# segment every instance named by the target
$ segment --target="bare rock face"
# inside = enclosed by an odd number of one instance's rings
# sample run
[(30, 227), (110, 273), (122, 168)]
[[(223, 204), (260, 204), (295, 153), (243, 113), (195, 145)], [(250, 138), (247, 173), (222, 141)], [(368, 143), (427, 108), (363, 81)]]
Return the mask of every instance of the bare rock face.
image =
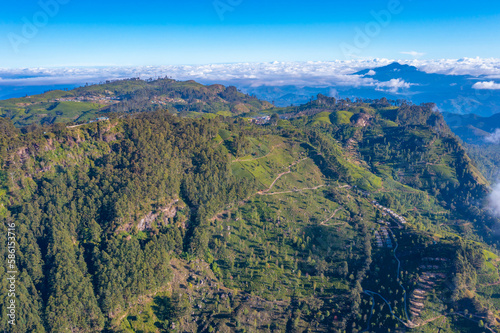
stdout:
[(153, 223), (156, 219), (159, 214), (154, 214), (151, 212), (150, 212), (143, 218), (142, 218), (137, 226), (138, 230), (143, 231), (147, 229), (151, 229)]
[(179, 199), (175, 199), (168, 205), (160, 209), (164, 214), (164, 216), (168, 218), (172, 218), (176, 216), (179, 206), (177, 206), (177, 204), (179, 201)]
[[(150, 212), (140, 220), (136, 228), (141, 231), (153, 229), (152, 228), (156, 220), (157, 222), (158, 225), (164, 225), (168, 224), (168, 219), (173, 218), (177, 215), (177, 211), (182, 207), (178, 205), (179, 199), (175, 199), (167, 205), (158, 209), (158, 211), (154, 213), (153, 211)], [(161, 221), (157, 221), (160, 217), (163, 217)]]
[(364, 127), (368, 125), (369, 125), (371, 117), (369, 114), (361, 113), (360, 113), (353, 115), (351, 118), (351, 122), (357, 127)]

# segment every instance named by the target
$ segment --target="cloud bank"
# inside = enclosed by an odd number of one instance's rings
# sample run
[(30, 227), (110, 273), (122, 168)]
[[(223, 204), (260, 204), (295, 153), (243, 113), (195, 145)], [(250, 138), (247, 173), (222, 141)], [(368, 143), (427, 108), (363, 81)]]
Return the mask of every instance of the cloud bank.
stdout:
[(500, 184), (498, 184), (493, 187), (493, 190), (488, 199), (489, 203), (489, 207), (495, 216), (500, 217)]
[(380, 82), (376, 84), (376, 90), (380, 91), (384, 91), (393, 93), (397, 93), (401, 90), (404, 89), (408, 89), (410, 88), (412, 84), (400, 79), (391, 79), (390, 81), (384, 82)]
[(485, 81), (483, 82), (478, 82), (474, 84), (472, 88), (480, 90), (500, 90), (500, 83), (497, 83), (493, 81)]
[(496, 144), (500, 144), (500, 128), (497, 128), (494, 133), (491, 134), (485, 138), (486, 141), (490, 143)]
[(80, 68), (31, 68), (14, 70), (0, 69), (0, 86), (43, 86), (47, 85), (96, 83), (107, 80), (120, 79), (134, 77), (146, 78), (167, 76), (180, 80), (194, 80), (204, 83), (216, 83), (245, 85), (254, 87), (261, 86), (283, 86), (287, 85), (325, 87), (334, 86), (365, 87), (372, 87), (379, 90), (385, 90), (397, 93), (404, 89), (409, 88), (412, 84), (399, 80), (393, 80), (386, 82), (380, 82), (376, 80), (352, 74), (363, 69), (387, 65), (393, 62), (392, 60), (377, 60), (351, 61), (317, 62), (285, 62), (222, 64), (171, 66), (122, 67)]
[[(361, 59), (341, 61), (330, 61), (251, 63), (168, 66), (120, 67), (29, 68), (21, 69), (0, 69), (0, 86), (42, 86), (68, 84), (98, 83), (102, 81), (135, 77), (145, 78), (166, 76), (181, 80), (195, 80), (205, 83), (213, 83), (234, 84), (254, 86), (279, 86), (290, 85), (316, 87), (341, 86), (364, 87), (373, 87), (378, 90), (396, 93), (403, 92), (413, 84), (397, 79), (386, 82), (379, 82), (368, 76), (363, 77), (352, 74), (365, 69), (389, 65), (395, 61), (414, 66), (425, 72), (453, 75), (470, 75), (487, 79), (500, 78), (500, 59), (465, 58), (461, 59), (425, 60)], [(496, 88), (496, 84), (492, 81), (476, 82), (476, 89)]]

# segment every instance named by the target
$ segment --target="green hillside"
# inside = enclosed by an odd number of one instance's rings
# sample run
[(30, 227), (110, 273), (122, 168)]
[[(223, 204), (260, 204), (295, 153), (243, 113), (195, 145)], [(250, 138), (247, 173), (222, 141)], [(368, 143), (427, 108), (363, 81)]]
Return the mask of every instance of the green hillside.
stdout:
[[(479, 205), (489, 193), (489, 184), (431, 104), (391, 103), (387, 100), (367, 101), (338, 100), (323, 96), (302, 106), (278, 108), (223, 86), (164, 80), (148, 82), (130, 80), (2, 102), (5, 117), (0, 119), (0, 193), (2, 240), (6, 245), (9, 227), (15, 230), (17, 283), (15, 328), (3, 321), (0, 328), (8, 332), (500, 332), (500, 306), (498, 301), (499, 255), (495, 226), (500, 222)], [(31, 121), (35, 109), (54, 98), (94, 96), (110, 97), (108, 104), (67, 101), (54, 102), (45, 112), (61, 112), (51, 124), (16, 128)], [(0, 288), (0, 312), (7, 314), (8, 285), (5, 279)], [(85, 123), (103, 114), (109, 120)], [(2, 256), (8, 258), (7, 247), (1, 247)]]
[(17, 127), (33, 124), (48, 124), (73, 122), (79, 124), (100, 117), (133, 112), (153, 111), (159, 108), (169, 108), (172, 112), (181, 113), (185, 116), (198, 116), (208, 113), (212, 114), (220, 113), (232, 115), (250, 112), (257, 112), (271, 107), (271, 104), (241, 93), (234, 87), (225, 87), (221, 85), (213, 85), (207, 86), (191, 81), (177, 81), (169, 79), (162, 79), (145, 81), (136, 79), (113, 81), (105, 84), (81, 87), (70, 91), (52, 91), (39, 95), (0, 101), (0, 116), (12, 120)]

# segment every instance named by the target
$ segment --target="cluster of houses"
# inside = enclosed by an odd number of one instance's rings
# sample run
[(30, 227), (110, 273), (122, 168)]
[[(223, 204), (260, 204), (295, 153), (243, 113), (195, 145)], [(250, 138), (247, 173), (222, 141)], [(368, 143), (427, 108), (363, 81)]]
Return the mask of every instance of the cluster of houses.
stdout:
[(150, 102), (151, 104), (160, 105), (166, 105), (170, 103), (184, 104), (188, 104), (184, 99), (180, 98), (169, 98), (164, 96), (160, 96), (158, 97), (154, 97)]
[(66, 127), (69, 128), (74, 128), (78, 127), (91, 123), (104, 121), (108, 121), (110, 119), (107, 117), (98, 117), (98, 118), (91, 120), (90, 120), (86, 123), (76, 125), (68, 126)]
[(110, 119), (107, 117), (99, 117), (94, 120), (89, 120), (88, 123), (98, 122), (101, 121), (106, 121)]
[(398, 223), (405, 224), (407, 223), (406, 219), (402, 216), (401, 216), (390, 209), (381, 205), (377, 202), (376, 201), (372, 201), (373, 204), (378, 208), (384, 212), (384, 213), (389, 215), (393, 217)]
[(89, 96), (84, 96), (70, 97), (58, 98), (51, 101), (52, 102), (93, 102), (103, 104), (108, 104), (115, 103), (120, 100), (118, 97), (114, 97), (98, 95), (93, 95)]
[(258, 116), (260, 117), (255, 117), (251, 119), (250, 118), (250, 122), (252, 122), (256, 124), (267, 124), (270, 120), (270, 116)]
[[(261, 125), (266, 124), (270, 122), (271, 116), (267, 115), (261, 115), (259, 116), (258, 116), (248, 119), (250, 122)], [(291, 118), (291, 116), (286, 114), (280, 114), (282, 115), (278, 115), (278, 118), (282, 120), (286, 120), (290, 118)]]
[(371, 193), (367, 191), (362, 190), (357, 187), (357, 185), (355, 185), (351, 186), (353, 187), (356, 193), (365, 197), (370, 197)]
[(166, 105), (167, 103), (166, 101), (158, 99), (154, 99), (149, 102), (152, 104)]
[(391, 248), (393, 247), (391, 238), (390, 237), (387, 229), (388, 228), (382, 227), (379, 234), (378, 230), (374, 232), (375, 234), (375, 240), (377, 247), (382, 248)]

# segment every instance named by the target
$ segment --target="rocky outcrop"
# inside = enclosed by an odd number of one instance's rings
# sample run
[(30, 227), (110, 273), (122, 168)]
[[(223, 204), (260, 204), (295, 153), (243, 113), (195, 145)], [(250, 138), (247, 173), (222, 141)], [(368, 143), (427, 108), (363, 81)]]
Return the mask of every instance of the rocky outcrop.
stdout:
[(174, 218), (177, 214), (177, 212), (182, 206), (178, 204), (180, 199), (175, 199), (167, 205), (163, 207), (159, 208), (157, 212), (150, 212), (140, 220), (136, 228), (141, 231), (148, 230), (152, 229), (152, 228), (155, 223), (159, 226), (168, 224), (168, 219)]
[(360, 113), (353, 115), (350, 120), (356, 127), (364, 127), (368, 125), (371, 118), (372, 117), (368, 114), (363, 113)]

